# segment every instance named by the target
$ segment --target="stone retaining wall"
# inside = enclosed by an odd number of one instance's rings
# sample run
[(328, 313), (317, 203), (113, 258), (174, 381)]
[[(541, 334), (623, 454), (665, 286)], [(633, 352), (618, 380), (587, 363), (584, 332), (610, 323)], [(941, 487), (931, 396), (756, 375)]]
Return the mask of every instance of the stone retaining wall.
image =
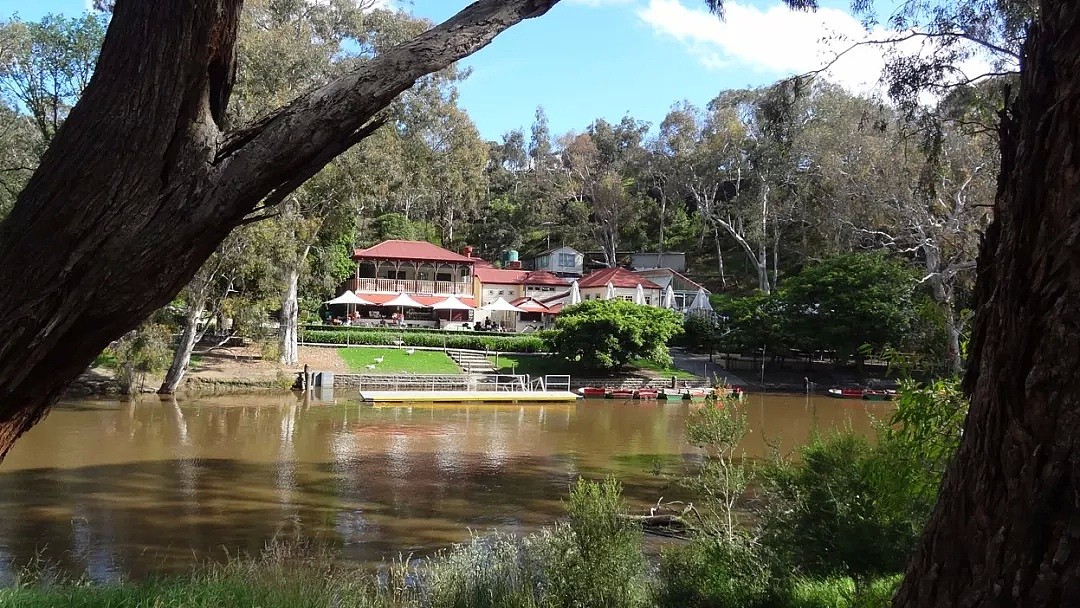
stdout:
[(388, 375), (350, 374), (334, 373), (333, 387), (363, 390), (423, 390), (427, 389), (442, 390), (468, 390), (469, 384), (468, 375)]

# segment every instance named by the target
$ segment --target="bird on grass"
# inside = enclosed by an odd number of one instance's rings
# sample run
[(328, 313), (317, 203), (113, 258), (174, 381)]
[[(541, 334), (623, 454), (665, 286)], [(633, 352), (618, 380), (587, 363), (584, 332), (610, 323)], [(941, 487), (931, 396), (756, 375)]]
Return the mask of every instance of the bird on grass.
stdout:
[(381, 356), (376, 358), (375, 357), (374, 361), (376, 364), (380, 364), (383, 362), (384, 358), (384, 357)]
[(375, 366), (377, 365), (371, 364), (364, 366), (369, 370), (373, 370), (377, 367)]
[(416, 349), (415, 348), (411, 348), (406, 350), (406, 354), (409, 355), (413, 355), (416, 351)]

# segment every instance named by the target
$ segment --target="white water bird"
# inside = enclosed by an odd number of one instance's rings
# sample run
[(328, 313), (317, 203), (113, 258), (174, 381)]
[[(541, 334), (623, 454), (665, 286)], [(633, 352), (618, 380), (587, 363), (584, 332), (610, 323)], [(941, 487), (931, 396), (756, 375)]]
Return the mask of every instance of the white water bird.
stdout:
[(380, 364), (383, 362), (384, 358), (384, 357), (381, 356), (376, 358), (375, 357), (374, 361), (376, 364)]
[(377, 367), (375, 366), (377, 365), (371, 364), (364, 366), (369, 370), (373, 370)]
[(406, 354), (409, 355), (413, 355), (416, 351), (416, 349), (415, 348), (411, 348), (406, 350)]

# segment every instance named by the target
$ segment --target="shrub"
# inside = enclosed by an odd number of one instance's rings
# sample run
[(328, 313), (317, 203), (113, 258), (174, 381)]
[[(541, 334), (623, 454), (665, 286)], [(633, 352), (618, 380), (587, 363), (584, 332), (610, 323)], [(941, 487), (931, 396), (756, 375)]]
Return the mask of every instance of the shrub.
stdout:
[(433, 332), (427, 333), (413, 332), (377, 331), (358, 329), (349, 330), (308, 330), (303, 333), (303, 341), (307, 343), (320, 344), (346, 344), (391, 346), (400, 341), (409, 346), (480, 350), (507, 352), (546, 352), (544, 338), (538, 335), (476, 335), (469, 333), (446, 334)]
[(770, 606), (773, 592), (768, 569), (758, 553), (747, 543), (730, 543), (699, 537), (687, 545), (667, 548), (662, 552), (658, 577), (656, 604), (660, 606), (675, 608), (750, 608)]
[(903, 484), (882, 483), (879, 455), (865, 438), (845, 431), (825, 437), (818, 436), (800, 450), (798, 463), (780, 461), (762, 469), (762, 494), (766, 506), (762, 515), (762, 542), (775, 556), (781, 569), (798, 568), (803, 574), (813, 576), (857, 576), (896, 572), (902, 569), (922, 527), (921, 515), (895, 510), (891, 507), (900, 502), (893, 493), (907, 494), (912, 490)]
[[(158, 373), (166, 369), (171, 359), (171, 335), (167, 327), (159, 323), (147, 322), (126, 334), (111, 345), (106, 351), (111, 358), (112, 365), (116, 371), (118, 385), (122, 394), (128, 395), (143, 391), (147, 375)], [(102, 360), (109, 360), (103, 356)]]
[(570, 361), (579, 362), (583, 367), (594, 370), (611, 371), (624, 367), (636, 359), (644, 359), (665, 367), (671, 364), (671, 360), (667, 345), (671, 338), (681, 333), (683, 318), (672, 310), (640, 305), (621, 300), (591, 300), (564, 309), (559, 316), (554, 331), (548, 335), (550, 349)]
[(570, 517), (568, 528), (570, 542), (561, 556), (556, 554), (545, 577), (551, 600), (556, 606), (615, 607), (644, 606), (648, 600), (641, 532), (638, 526), (622, 517), (624, 509), (620, 486), (614, 478), (609, 478), (601, 484), (580, 479), (571, 490), (568, 506)]
[(786, 608), (850, 608), (853, 604), (856, 590), (854, 581), (847, 577), (832, 577), (820, 579), (799, 578), (793, 579), (788, 583), (783, 601)]

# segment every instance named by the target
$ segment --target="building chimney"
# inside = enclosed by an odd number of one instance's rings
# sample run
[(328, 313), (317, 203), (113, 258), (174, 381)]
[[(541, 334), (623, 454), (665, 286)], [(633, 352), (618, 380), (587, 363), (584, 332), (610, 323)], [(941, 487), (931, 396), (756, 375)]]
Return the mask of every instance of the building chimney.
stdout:
[(474, 246), (469, 245), (465, 245), (462, 249), (462, 254), (466, 257), (472, 258), (474, 251)]
[(522, 262), (519, 260), (515, 260), (509, 262), (507, 267), (508, 269), (517, 270), (522, 269)]

